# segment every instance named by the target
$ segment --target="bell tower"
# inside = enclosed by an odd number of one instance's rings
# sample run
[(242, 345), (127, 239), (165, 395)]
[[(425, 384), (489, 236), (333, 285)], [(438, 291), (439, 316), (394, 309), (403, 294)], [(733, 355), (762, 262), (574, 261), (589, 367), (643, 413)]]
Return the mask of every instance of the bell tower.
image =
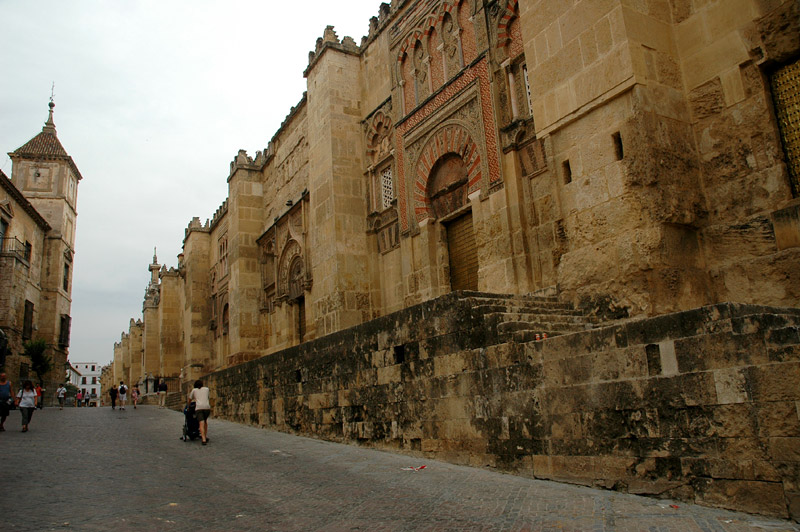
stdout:
[(49, 226), (39, 249), (31, 249), (30, 253), (37, 258), (31, 264), (41, 264), (40, 279), (41, 290), (34, 314), (35, 325), (33, 339), (42, 339), (46, 341), (53, 368), (46, 384), (53, 385), (55, 381), (63, 379), (63, 369), (67, 359), (71, 325), (70, 313), (77, 205), (77, 188), (82, 177), (75, 163), (58, 139), (53, 117), (55, 104), (51, 95), (49, 105), (49, 113), (42, 131), (18, 149), (8, 154), (12, 162), (11, 181)]

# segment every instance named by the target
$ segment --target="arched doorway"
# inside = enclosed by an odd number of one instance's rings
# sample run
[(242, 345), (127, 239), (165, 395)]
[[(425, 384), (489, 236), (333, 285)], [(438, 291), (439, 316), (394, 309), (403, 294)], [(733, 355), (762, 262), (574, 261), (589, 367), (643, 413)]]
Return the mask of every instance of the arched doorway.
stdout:
[[(432, 167), (428, 183), (428, 196), (433, 213), (436, 218), (446, 220), (443, 224), (445, 229), (449, 262), (450, 280), (451, 290), (478, 290), (478, 264), (476, 243), (472, 221), (472, 213), (464, 208), (468, 205), (468, 168), (460, 154), (450, 152), (441, 156)], [(447, 219), (452, 213), (463, 213), (452, 218)]]

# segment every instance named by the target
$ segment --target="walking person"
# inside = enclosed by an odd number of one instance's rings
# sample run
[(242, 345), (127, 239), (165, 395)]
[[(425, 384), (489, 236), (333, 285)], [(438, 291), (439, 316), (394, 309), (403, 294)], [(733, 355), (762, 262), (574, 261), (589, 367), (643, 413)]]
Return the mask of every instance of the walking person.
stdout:
[(137, 408), (137, 404), (140, 394), (139, 387), (138, 389), (138, 384), (135, 384), (132, 389), (131, 391), (131, 395), (134, 408), (135, 409)]
[(120, 410), (125, 410), (125, 406), (127, 399), (127, 388), (122, 380), (120, 383), (118, 390), (118, 395), (120, 403)]
[(83, 393), (81, 389), (78, 389), (76, 396), (76, 407), (81, 407), (82, 405), (83, 397)]
[(13, 389), (11, 381), (7, 380), (7, 376), (4, 372), (0, 374), (0, 431), (4, 431), (4, 425), (5, 421), (8, 416), (13, 399)]
[(159, 408), (165, 408), (165, 404), (168, 387), (165, 380), (162, 378), (158, 386)]
[(59, 409), (62, 410), (64, 405), (67, 390), (64, 386), (64, 383), (61, 383), (58, 388), (56, 394), (57, 394), (57, 398), (59, 405)]
[(36, 406), (36, 408), (41, 409), (43, 409), (43, 392), (47, 390), (46, 389), (41, 387), (41, 383), (35, 386), (35, 390), (37, 395)]
[(196, 380), (192, 389), (188, 396), (188, 403), (195, 402), (195, 417), (198, 421), (202, 443), (202, 445), (206, 445), (208, 440), (207, 435), (207, 421), (211, 411), (209, 399), (209, 388), (204, 386), (202, 380)]
[(118, 390), (115, 385), (112, 384), (111, 389), (109, 389), (109, 398), (110, 396), (112, 410), (116, 410), (116, 403), (118, 395)]
[(37, 395), (32, 382), (29, 379), (23, 382), (23, 388), (18, 392), (16, 402), (21, 412), (22, 420), (22, 432), (27, 432), (29, 424), (36, 407)]
[(85, 390), (84, 393), (84, 406), (87, 407), (90, 405), (90, 394), (88, 390)]

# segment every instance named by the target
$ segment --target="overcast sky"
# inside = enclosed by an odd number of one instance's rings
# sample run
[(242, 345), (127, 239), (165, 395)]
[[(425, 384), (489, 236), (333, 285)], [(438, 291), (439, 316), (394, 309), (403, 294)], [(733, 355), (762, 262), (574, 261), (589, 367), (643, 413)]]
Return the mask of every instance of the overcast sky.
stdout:
[(139, 319), (154, 246), (160, 263), (176, 267), (186, 226), (193, 216), (209, 219), (226, 197), (229, 164), (240, 148), (253, 155), (265, 147), (291, 108), (302, 98), (308, 55), (327, 24), (333, 25), (340, 38), (350, 34), (358, 44), (368, 31), (370, 17), (377, 16), (380, 0), (282, 2), (271, 0), (0, 0), (0, 168), (10, 177), (12, 164), (6, 153), (15, 150), (40, 132), (47, 115), (51, 83), (55, 82), (55, 122), (59, 139), (84, 176), (78, 187), (78, 207), (72, 311), (71, 361), (111, 362), (114, 342), (128, 329), (130, 317)]

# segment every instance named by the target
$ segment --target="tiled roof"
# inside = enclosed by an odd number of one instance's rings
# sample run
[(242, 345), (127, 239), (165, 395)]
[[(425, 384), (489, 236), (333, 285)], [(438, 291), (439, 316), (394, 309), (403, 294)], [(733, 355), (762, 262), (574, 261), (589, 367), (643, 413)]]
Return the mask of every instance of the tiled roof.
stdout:
[(57, 138), (55, 125), (53, 121), (53, 109), (55, 105), (51, 100), (49, 105), (50, 109), (48, 118), (41, 132), (15, 151), (8, 154), (13, 160), (16, 157), (44, 159), (66, 159), (79, 181), (83, 178), (74, 162)]
[(50, 157), (69, 157), (56, 135), (43, 131), (34, 137), (24, 145), (13, 152), (15, 155), (33, 157), (41, 156)]

